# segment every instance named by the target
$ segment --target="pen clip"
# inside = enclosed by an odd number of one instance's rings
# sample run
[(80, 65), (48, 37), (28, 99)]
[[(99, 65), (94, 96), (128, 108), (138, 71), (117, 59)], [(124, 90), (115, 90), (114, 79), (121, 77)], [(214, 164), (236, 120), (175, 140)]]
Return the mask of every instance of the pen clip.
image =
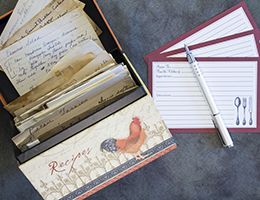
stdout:
[(217, 125), (215, 121), (213, 115), (212, 117), (212, 121), (214, 125), (218, 135), (224, 147), (225, 146), (226, 148), (226, 145), (220, 133)]

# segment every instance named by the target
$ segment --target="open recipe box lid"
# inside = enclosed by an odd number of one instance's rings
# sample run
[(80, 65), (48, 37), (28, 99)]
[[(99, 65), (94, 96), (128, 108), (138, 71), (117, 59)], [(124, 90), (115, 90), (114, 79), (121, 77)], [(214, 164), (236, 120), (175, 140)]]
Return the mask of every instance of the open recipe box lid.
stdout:
[[(100, 36), (100, 40), (105, 48), (114, 58), (117, 62), (126, 64), (133, 78), (138, 85), (137, 89), (92, 115), (76, 123), (47, 140), (28, 150), (22, 153), (16, 148), (16, 156), (21, 170), (44, 199), (66, 199), (85, 198), (149, 163), (170, 151), (176, 148), (175, 142), (157, 110), (148, 91), (133, 67), (127, 57), (123, 52), (117, 40), (102, 13), (95, 0), (85, 0), (86, 5), (84, 10), (95, 22), (100, 27), (103, 32)], [(108, 138), (117, 138), (121, 139), (129, 136), (129, 126), (134, 117), (138, 117), (145, 132), (146, 138), (140, 150), (145, 157), (139, 161), (133, 154), (118, 152), (112, 153), (102, 152), (100, 149), (101, 142)], [(5, 74), (1, 72), (0, 80), (1, 82), (1, 92), (7, 102), (7, 104), (19, 96), (17, 92)], [(4, 27), (8, 20), (11, 12), (0, 19), (0, 31), (2, 32)], [(13, 130), (13, 134), (17, 134), (17, 130)]]

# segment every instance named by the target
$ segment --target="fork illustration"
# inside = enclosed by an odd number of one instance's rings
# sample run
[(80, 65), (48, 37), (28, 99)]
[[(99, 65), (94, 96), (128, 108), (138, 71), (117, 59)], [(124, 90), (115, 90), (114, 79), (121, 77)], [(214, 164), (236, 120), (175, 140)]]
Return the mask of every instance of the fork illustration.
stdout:
[(242, 98), (242, 106), (244, 110), (244, 116), (242, 124), (245, 125), (246, 125), (246, 112), (247, 102), (247, 98)]

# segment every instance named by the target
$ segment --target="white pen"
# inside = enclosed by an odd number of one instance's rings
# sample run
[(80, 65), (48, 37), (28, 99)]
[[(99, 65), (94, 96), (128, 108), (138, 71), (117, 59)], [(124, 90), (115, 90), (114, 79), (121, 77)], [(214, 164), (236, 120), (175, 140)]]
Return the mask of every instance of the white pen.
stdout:
[(232, 139), (224, 123), (220, 113), (217, 107), (209, 89), (205, 80), (200, 70), (199, 65), (199, 64), (192, 53), (189, 49), (187, 45), (184, 45), (186, 50), (186, 53), (188, 61), (192, 68), (198, 81), (202, 91), (207, 101), (209, 106), (212, 113), (213, 121), (214, 125), (218, 128), (219, 134), (224, 146), (227, 147), (234, 147)]

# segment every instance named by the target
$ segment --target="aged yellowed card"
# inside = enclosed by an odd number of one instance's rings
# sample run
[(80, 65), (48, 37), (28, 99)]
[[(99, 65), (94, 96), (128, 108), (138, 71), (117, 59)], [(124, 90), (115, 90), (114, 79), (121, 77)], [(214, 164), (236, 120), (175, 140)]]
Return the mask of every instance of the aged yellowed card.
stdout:
[(30, 21), (25, 24), (13, 34), (13, 36), (7, 40), (3, 47), (4, 48), (18, 41), (32, 33), (38, 30), (48, 24), (65, 15), (66, 14), (79, 6), (80, 5), (73, 0), (52, 0), (46, 7), (33, 17)]
[(33, 33), (16, 43), (0, 51), (0, 63), (8, 77), (20, 95), (22, 95), (28, 92), (40, 84), (39, 81), (40, 77), (46, 75), (59, 60), (64, 57), (69, 50), (79, 45), (90, 38), (101, 46), (102, 45), (92, 26), (88, 20), (84, 12), (78, 8), (60, 18), (52, 23)]

